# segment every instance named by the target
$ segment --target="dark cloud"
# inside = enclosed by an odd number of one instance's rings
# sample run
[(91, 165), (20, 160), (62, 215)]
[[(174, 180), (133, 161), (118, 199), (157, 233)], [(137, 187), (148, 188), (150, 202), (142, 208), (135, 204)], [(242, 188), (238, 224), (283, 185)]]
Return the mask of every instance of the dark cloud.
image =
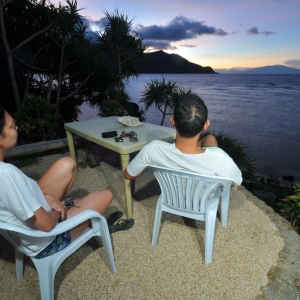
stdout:
[(197, 47), (195, 45), (183, 44), (179, 46), (183, 47), (192, 48)]
[(152, 50), (157, 50), (155, 49), (162, 50), (176, 50), (177, 48), (176, 46), (172, 46), (170, 42), (166, 41), (153, 40), (149, 40), (151, 41), (148, 41), (149, 45)]
[(138, 25), (137, 30), (140, 36), (148, 40), (157, 40), (174, 41), (178, 41), (187, 39), (191, 39), (204, 34), (213, 35), (224, 36), (229, 34), (221, 29), (216, 29), (215, 27), (204, 25), (203, 22), (192, 20), (194, 19), (189, 19), (183, 16), (177, 16), (170, 22), (166, 26), (162, 26), (154, 25), (148, 26)]
[(262, 34), (266, 36), (274, 34), (276, 34), (275, 32), (267, 31), (265, 31), (259, 32), (258, 28), (255, 26), (247, 30), (247, 34), (250, 35), (255, 35)]
[(260, 33), (263, 34), (267, 36), (269, 35), (276, 34), (273, 32), (268, 31), (264, 31)]
[(290, 67), (299, 68), (300, 70), (300, 59), (290, 59), (292, 60), (287, 60), (283, 62), (284, 64)]
[(257, 27), (253, 27), (251, 28), (246, 32), (250, 35), (254, 35), (259, 34), (258, 28)]

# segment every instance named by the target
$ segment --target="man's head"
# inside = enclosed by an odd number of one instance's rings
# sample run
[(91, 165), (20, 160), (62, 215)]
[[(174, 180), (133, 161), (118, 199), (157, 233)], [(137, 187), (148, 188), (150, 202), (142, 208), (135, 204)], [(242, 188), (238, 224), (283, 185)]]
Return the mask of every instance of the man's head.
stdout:
[(203, 129), (207, 129), (209, 124), (207, 119), (208, 111), (206, 106), (202, 99), (198, 96), (194, 94), (189, 94), (181, 97), (175, 106), (174, 111), (174, 121), (176, 129), (181, 136), (187, 138), (191, 138), (195, 136), (200, 133)]

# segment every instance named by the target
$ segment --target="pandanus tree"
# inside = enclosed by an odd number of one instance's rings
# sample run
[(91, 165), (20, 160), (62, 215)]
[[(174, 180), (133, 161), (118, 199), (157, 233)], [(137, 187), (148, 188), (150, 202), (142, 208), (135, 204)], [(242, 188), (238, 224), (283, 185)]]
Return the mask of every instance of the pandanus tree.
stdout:
[(139, 65), (144, 61), (144, 53), (149, 46), (139, 37), (138, 32), (132, 29), (132, 21), (125, 15), (116, 10), (115, 13), (110, 14), (105, 10), (105, 18), (100, 20), (106, 24), (103, 30), (98, 30), (98, 43), (101, 54), (106, 57), (106, 67), (112, 79), (105, 93), (105, 101), (111, 91), (115, 89), (117, 99), (122, 92), (124, 83), (124, 82), (132, 76), (137, 77), (140, 75), (139, 70), (140, 70)]
[(142, 97), (139, 101), (143, 104), (146, 111), (150, 109), (151, 107), (155, 107), (162, 113), (161, 126), (163, 125), (166, 115), (173, 115), (175, 105), (178, 101), (180, 97), (184, 95), (194, 93), (190, 90), (187, 90), (182, 87), (177, 85), (176, 82), (166, 81), (163, 76), (161, 82), (155, 79), (151, 80), (151, 82), (146, 84), (142, 93)]

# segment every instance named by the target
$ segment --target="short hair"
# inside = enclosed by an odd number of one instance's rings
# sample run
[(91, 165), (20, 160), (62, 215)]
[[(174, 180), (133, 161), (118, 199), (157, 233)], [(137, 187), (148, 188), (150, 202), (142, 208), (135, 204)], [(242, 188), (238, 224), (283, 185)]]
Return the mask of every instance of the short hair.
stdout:
[(0, 108), (0, 135), (3, 135), (3, 133), (6, 123), (6, 119), (5, 115), (6, 111), (1, 105)]
[(181, 97), (179, 99), (175, 106), (174, 111), (174, 120), (176, 129), (181, 136), (186, 138), (190, 138), (195, 136), (201, 132), (203, 128), (206, 121), (207, 121), (208, 111), (206, 106), (203, 100), (198, 96), (194, 94), (189, 94)]

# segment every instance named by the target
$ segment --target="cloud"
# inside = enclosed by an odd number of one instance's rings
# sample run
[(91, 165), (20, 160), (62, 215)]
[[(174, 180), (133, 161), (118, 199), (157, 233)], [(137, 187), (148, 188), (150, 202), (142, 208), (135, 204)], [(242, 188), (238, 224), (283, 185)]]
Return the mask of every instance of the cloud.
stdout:
[(283, 62), (284, 64), (290, 67), (299, 68), (300, 70), (300, 59), (290, 59), (292, 60), (287, 60)]
[(152, 41), (148, 41), (150, 48), (149, 50), (157, 50), (155, 49), (162, 50), (176, 50), (177, 48), (176, 46), (172, 46), (170, 42), (168, 41), (150, 40)]
[(260, 33), (263, 34), (266, 36), (274, 34), (276, 34), (276, 33), (268, 31), (264, 31)]
[(266, 36), (273, 34), (277, 34), (275, 32), (267, 31), (265, 31), (259, 32), (258, 28), (255, 26), (253, 26), (253, 27), (247, 30), (247, 34), (250, 35), (255, 35), (262, 34)]
[(186, 44), (183, 44), (179, 46), (184, 47), (193, 48), (198, 46)]
[(257, 27), (253, 27), (251, 28), (247, 31), (249, 35), (252, 35), (259, 34), (258, 28)]
[(187, 39), (191, 39), (205, 34), (210, 35), (224, 36), (229, 34), (222, 29), (216, 29), (215, 27), (206, 25), (202, 22), (187, 18), (183, 16), (177, 16), (165, 26), (161, 26), (155, 25), (148, 26), (138, 25), (137, 30), (140, 36), (146, 39), (151, 40), (179, 41)]

